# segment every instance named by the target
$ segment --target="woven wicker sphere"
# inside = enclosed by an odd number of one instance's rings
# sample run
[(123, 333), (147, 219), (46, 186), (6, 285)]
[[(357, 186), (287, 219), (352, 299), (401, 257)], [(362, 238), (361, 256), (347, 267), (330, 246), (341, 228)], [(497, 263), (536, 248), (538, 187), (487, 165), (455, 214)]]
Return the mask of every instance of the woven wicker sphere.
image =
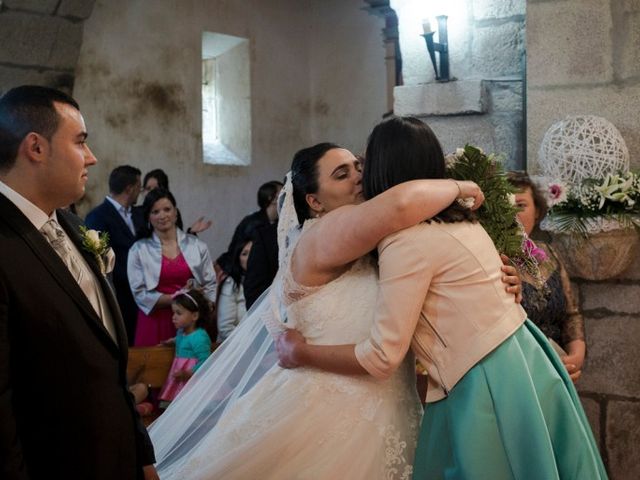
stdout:
[(559, 180), (572, 184), (578, 184), (586, 178), (604, 178), (606, 174), (629, 170), (629, 155), (627, 147), (620, 133), (612, 123), (601, 117), (588, 115), (586, 116), (569, 116), (551, 126), (544, 136), (539, 152), (539, 164), (545, 177)]

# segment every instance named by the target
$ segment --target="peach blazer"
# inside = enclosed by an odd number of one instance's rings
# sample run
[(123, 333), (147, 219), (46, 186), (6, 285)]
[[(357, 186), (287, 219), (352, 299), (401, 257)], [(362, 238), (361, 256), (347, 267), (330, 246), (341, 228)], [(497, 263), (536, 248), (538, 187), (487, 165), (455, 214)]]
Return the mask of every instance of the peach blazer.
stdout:
[(452, 223), (423, 223), (388, 236), (378, 246), (380, 279), (375, 321), (369, 338), (356, 345), (356, 356), (361, 365), (372, 375), (379, 378), (386, 378), (397, 368), (411, 346), (416, 356), (426, 369), (429, 376), (427, 403), (443, 399), (468, 370), (518, 329), (526, 318), (526, 313), (511, 294), (506, 293), (501, 270), (502, 262), (488, 234), (478, 223), (464, 222)]

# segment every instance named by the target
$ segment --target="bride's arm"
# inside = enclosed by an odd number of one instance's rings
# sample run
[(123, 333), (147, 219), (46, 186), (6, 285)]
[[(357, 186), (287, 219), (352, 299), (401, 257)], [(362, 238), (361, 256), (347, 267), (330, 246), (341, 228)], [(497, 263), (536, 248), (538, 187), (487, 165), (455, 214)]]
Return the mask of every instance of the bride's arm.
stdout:
[(297, 257), (311, 263), (316, 271), (328, 271), (347, 264), (372, 250), (384, 237), (434, 216), (448, 206), (457, 198), (474, 197), (474, 208), (479, 207), (485, 197), (474, 182), (446, 180), (413, 180), (395, 186), (370, 200), (358, 205), (347, 205), (331, 211), (310, 231), (306, 240), (299, 245)]

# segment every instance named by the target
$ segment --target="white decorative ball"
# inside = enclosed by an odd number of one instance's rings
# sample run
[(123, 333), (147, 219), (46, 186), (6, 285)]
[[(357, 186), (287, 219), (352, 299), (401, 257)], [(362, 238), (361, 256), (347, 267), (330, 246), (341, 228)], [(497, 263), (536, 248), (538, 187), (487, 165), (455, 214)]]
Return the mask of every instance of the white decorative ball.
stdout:
[(586, 178), (604, 178), (606, 174), (629, 170), (629, 153), (625, 142), (620, 133), (612, 123), (602, 117), (588, 115), (584, 116), (570, 116), (552, 125), (546, 133), (541, 144), (539, 152), (539, 164), (545, 177), (559, 180), (572, 184), (579, 184)]

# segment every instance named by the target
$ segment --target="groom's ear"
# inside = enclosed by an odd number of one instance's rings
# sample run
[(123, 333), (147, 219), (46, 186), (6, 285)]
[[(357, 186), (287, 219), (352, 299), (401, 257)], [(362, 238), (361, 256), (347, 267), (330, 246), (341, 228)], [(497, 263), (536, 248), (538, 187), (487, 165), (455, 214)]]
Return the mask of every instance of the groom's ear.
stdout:
[[(324, 209), (323, 205), (318, 199), (315, 194), (307, 194), (305, 198), (306, 201), (312, 213), (320, 213), (324, 211)], [(314, 216), (316, 215), (311, 215)]]

